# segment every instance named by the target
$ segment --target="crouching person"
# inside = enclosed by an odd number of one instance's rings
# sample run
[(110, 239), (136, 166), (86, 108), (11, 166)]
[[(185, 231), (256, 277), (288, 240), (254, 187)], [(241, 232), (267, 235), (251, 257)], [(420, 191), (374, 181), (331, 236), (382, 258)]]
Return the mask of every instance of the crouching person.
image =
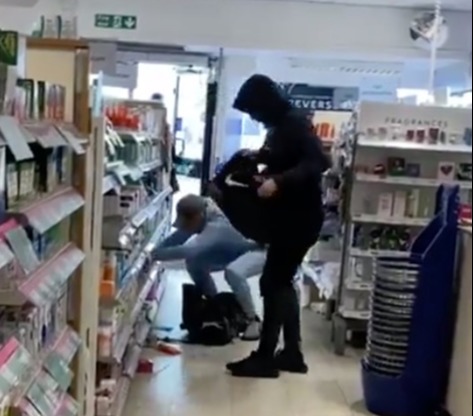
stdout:
[(231, 266), (235, 261), (238, 267), (238, 259), (258, 247), (256, 243), (243, 237), (230, 223), (213, 201), (209, 198), (191, 194), (181, 199), (176, 206), (177, 218), (174, 224), (176, 230), (161, 243), (152, 253), (152, 259), (159, 261), (171, 261), (184, 260), (189, 274), (195, 285), (204, 296), (211, 298), (217, 295), (217, 287), (210, 273), (227, 269), (225, 275), (227, 281), (248, 319), (248, 325), (241, 339), (252, 341), (260, 338), (260, 324), (256, 312), (249, 285), (246, 277), (235, 273)]

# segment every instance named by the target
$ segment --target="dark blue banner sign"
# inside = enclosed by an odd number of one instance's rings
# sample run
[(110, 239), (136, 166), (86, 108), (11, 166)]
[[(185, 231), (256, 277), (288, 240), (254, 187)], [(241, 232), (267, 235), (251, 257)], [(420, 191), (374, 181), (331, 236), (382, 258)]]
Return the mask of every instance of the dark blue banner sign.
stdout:
[(282, 83), (280, 86), (289, 98), (293, 106), (308, 114), (311, 114), (317, 111), (351, 111), (358, 100), (358, 88), (342, 87), (319, 87), (306, 84), (296, 84)]

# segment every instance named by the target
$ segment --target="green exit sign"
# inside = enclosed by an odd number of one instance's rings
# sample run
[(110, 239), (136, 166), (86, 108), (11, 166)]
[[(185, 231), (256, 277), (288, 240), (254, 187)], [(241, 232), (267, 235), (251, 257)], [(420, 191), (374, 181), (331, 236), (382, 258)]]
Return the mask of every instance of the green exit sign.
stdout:
[(127, 15), (103, 14), (95, 14), (94, 25), (98, 28), (108, 29), (112, 29), (135, 30), (137, 27), (137, 16)]

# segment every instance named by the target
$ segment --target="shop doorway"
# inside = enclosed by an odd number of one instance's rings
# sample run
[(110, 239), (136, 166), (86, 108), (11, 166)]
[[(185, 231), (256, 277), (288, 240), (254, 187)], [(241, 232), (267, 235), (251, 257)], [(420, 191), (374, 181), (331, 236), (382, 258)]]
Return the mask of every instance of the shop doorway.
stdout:
[(167, 109), (168, 123), (175, 137), (176, 149), (175, 167), (177, 171), (181, 194), (200, 193), (205, 149), (206, 116), (207, 104), (207, 95), (209, 76), (209, 68), (190, 65), (182, 66), (170, 64), (145, 63), (138, 64), (138, 76), (137, 87), (133, 93), (133, 98), (147, 100), (154, 94), (158, 93), (162, 95), (164, 103)]

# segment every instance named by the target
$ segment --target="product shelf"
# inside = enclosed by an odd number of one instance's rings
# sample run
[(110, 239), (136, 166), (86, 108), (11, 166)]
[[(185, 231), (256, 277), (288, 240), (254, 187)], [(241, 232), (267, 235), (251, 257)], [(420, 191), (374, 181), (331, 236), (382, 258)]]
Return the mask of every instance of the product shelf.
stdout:
[(382, 257), (405, 257), (409, 255), (408, 252), (388, 250), (368, 250), (370, 249), (365, 250), (356, 248), (351, 248), (350, 250), (351, 256), (356, 257), (365, 257), (369, 258)]
[(377, 215), (365, 214), (357, 214), (352, 216), (352, 221), (356, 223), (376, 224), (387, 225), (394, 225), (416, 227), (425, 227), (429, 223), (429, 219), (425, 218), (419, 218), (397, 217), (385, 217)]
[(90, 250), (93, 224), (93, 177), (95, 172), (91, 150), (94, 145), (89, 139), (91, 125), (88, 92), (89, 51), (87, 43), (76, 41), (33, 39), (10, 33), (19, 63), (7, 71), (7, 85), (16, 86), (6, 91), (5, 100), (16, 103), (13, 108), (0, 108), (0, 198), (3, 202), (2, 219), (0, 226), (0, 304), (2, 308), (0, 319), (1, 339), (12, 337), (16, 340), (13, 355), (5, 362), (13, 368), (2, 367), (0, 378), (8, 377), (9, 370), (21, 374), (8, 396), (9, 401), (0, 404), (0, 414), (48, 416), (80, 416), (91, 416), (95, 385), (91, 364), (95, 365), (95, 352), (81, 340), (96, 337), (98, 300), (98, 279), (91, 276), (94, 260)]
[(119, 416), (124, 408), (130, 383), (136, 372), (142, 349), (152, 325), (146, 313), (154, 310), (161, 266), (157, 263), (152, 264), (150, 254), (170, 228), (172, 190), (170, 186), (168, 173), (171, 153), (170, 142), (167, 137), (166, 110), (162, 104), (154, 101), (116, 100), (104, 99), (105, 116), (97, 119), (98, 131), (95, 149), (99, 172), (106, 172), (102, 177), (97, 176), (95, 184), (101, 191), (96, 193), (96, 216), (104, 220), (98, 223), (95, 231), (94, 246), (102, 250), (96, 256), (101, 259), (96, 270), (101, 276), (99, 306), (99, 336), (97, 344), (97, 371), (96, 416)]
[(165, 199), (172, 193), (172, 188), (167, 188), (162, 191), (151, 200), (149, 204), (148, 204), (136, 214), (131, 218), (130, 222), (133, 227), (138, 228), (142, 226), (147, 219), (154, 217), (157, 212), (160, 208)]
[(148, 242), (143, 247), (143, 249), (135, 261), (122, 280), (122, 286), (114, 297), (110, 298), (102, 297), (100, 301), (103, 306), (119, 304), (123, 299), (128, 290), (130, 285), (142, 271), (144, 266), (147, 264), (149, 255), (158, 244), (168, 226), (169, 219), (169, 215), (166, 215), (162, 220), (160, 224), (150, 238)]
[(113, 174), (108, 174), (104, 177), (103, 182), (103, 186), (102, 193), (105, 194), (109, 192), (114, 189), (118, 189), (120, 187), (120, 183), (119, 182)]
[(139, 363), (140, 358), (142, 351), (142, 347), (138, 345), (134, 345), (131, 349), (131, 351), (124, 366), (124, 370), (123, 374), (131, 379), (135, 376)]
[(109, 411), (101, 412), (97, 412), (96, 416), (122, 416), (123, 414), (126, 403), (131, 385), (131, 381), (129, 377), (123, 376), (118, 382), (116, 387), (116, 391), (113, 397), (111, 409)]
[(411, 142), (404, 140), (398, 140), (394, 141), (390, 140), (362, 139), (357, 142), (358, 147), (370, 149), (393, 149), (409, 151), (432, 152), (458, 154), (464, 154), (466, 155), (471, 154), (472, 150), (471, 146), (464, 144), (434, 144)]
[(151, 289), (155, 284), (158, 278), (161, 266), (156, 264), (150, 271), (146, 280), (140, 290), (135, 304), (129, 316), (122, 325), (115, 338), (116, 342), (113, 347), (111, 356), (102, 357), (98, 357), (98, 362), (113, 363), (120, 363), (122, 360), (138, 320), (140, 314)]
[(471, 127), (471, 109), (416, 106), (393, 103), (378, 103), (362, 102), (351, 116), (351, 120), (344, 127), (340, 140), (336, 145), (340, 150), (333, 170), (340, 172), (343, 196), (340, 207), (343, 217), (341, 268), (333, 323), (334, 329), (334, 349), (337, 354), (343, 354), (349, 332), (367, 331), (365, 322), (370, 318), (370, 309), (374, 260), (379, 257), (405, 259), (410, 251), (410, 247), (435, 214), (437, 187), (445, 185), (458, 187), (464, 215), (471, 211), (472, 196)]
[(14, 291), (4, 291), (0, 292), (0, 303), (9, 306), (20, 306), (30, 301), (34, 306), (45, 306), (57, 300), (67, 281), (77, 269), (83, 261), (85, 257), (84, 253), (73, 244), (69, 243), (52, 258), (30, 274), (22, 284)]
[(65, 187), (54, 192), (47, 196), (33, 202), (26, 207), (17, 211), (26, 218), (28, 222), (38, 233), (43, 234), (51, 228), (70, 216), (84, 205), (84, 199), (73, 187)]
[[(77, 352), (81, 343), (78, 335), (69, 327), (65, 327), (56, 338), (54, 342), (42, 352), (38, 358), (34, 359), (21, 345), (15, 338), (8, 341), (0, 352), (0, 356), (7, 357), (0, 369), (4, 374), (10, 371), (14, 372), (19, 366), (23, 368), (23, 372), (15, 374), (17, 377), (16, 382), (9, 386), (10, 392), (6, 391), (0, 392), (4, 394), (11, 394), (13, 406), (19, 406), (22, 401), (32, 387), (41, 377), (45, 370), (53, 378), (65, 392), (69, 387), (72, 377), (63, 385), (64, 379), (60, 378), (65, 375), (65, 366), (68, 366)], [(23, 358), (14, 357), (22, 349)], [(16, 361), (22, 361), (23, 365), (20, 364)]]
[(366, 174), (358, 173), (356, 176), (356, 181), (361, 182), (386, 184), (391, 185), (397, 185), (419, 187), (437, 188), (442, 185), (458, 186), (462, 189), (471, 190), (473, 186), (471, 182), (463, 181), (444, 181), (437, 179), (431, 179), (403, 176), (382, 176), (371, 174)]

